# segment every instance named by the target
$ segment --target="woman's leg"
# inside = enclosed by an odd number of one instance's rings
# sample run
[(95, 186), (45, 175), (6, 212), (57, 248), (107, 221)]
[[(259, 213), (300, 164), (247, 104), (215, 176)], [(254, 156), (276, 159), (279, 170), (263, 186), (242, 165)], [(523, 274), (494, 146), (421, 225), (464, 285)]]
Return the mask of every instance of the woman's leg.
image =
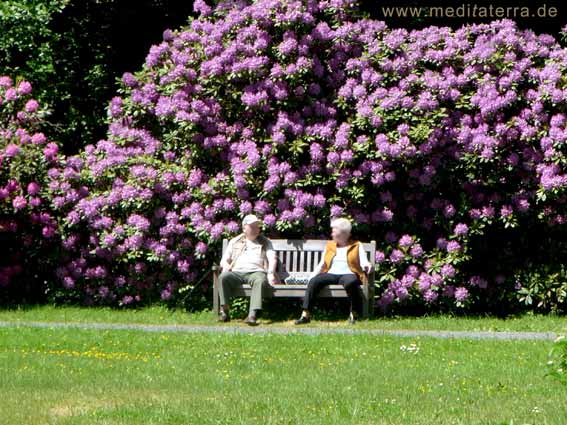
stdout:
[(339, 283), (343, 285), (350, 299), (351, 307), (351, 311), (355, 314), (361, 314), (362, 310), (362, 302), (361, 283), (358, 277), (354, 274), (340, 275)]
[(303, 310), (308, 313), (311, 311), (315, 298), (321, 289), (326, 286), (330, 284), (337, 284), (339, 279), (340, 275), (335, 275), (326, 273), (322, 273), (313, 277), (309, 282), (306, 291), (303, 304)]

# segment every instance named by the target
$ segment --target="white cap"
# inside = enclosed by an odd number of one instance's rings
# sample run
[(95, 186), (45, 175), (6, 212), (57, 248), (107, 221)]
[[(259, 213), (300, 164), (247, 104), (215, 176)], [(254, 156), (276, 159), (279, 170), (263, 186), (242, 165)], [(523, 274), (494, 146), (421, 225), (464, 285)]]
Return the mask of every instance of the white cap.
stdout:
[(262, 222), (261, 221), (256, 215), (251, 214), (246, 216), (245, 216), (242, 222), (243, 225), (247, 225), (258, 222)]

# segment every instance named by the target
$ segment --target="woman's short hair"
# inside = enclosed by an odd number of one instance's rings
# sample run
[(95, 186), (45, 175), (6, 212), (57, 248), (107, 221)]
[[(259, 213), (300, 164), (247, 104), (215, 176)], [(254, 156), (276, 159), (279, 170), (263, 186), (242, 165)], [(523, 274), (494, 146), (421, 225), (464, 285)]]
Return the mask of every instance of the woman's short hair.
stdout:
[(351, 232), (352, 227), (351, 223), (348, 219), (344, 218), (338, 218), (331, 221), (331, 228), (336, 228), (341, 232), (348, 234), (352, 233)]

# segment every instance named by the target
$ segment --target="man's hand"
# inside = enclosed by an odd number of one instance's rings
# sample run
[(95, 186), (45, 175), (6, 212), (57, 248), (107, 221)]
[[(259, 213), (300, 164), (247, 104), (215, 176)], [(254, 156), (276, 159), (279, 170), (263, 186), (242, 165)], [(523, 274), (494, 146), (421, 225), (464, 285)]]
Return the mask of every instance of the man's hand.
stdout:
[(268, 279), (268, 283), (273, 286), (274, 285), (277, 283), (276, 280), (275, 274), (272, 272), (271, 272), (267, 274)]

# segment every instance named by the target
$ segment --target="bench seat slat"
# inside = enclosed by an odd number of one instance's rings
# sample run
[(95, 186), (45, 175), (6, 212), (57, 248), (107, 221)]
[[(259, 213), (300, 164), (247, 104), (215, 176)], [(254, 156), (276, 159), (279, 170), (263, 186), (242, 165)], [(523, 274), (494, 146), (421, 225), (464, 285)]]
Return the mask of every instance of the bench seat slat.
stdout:
[[(306, 285), (274, 285), (274, 288), (266, 288), (264, 292), (264, 297), (304, 297), (305, 295)], [(347, 294), (342, 285), (329, 285), (320, 290), (319, 297), (347, 298)], [(235, 296), (251, 296), (251, 285), (243, 285), (242, 288), (236, 288), (232, 289), (231, 294)]]

